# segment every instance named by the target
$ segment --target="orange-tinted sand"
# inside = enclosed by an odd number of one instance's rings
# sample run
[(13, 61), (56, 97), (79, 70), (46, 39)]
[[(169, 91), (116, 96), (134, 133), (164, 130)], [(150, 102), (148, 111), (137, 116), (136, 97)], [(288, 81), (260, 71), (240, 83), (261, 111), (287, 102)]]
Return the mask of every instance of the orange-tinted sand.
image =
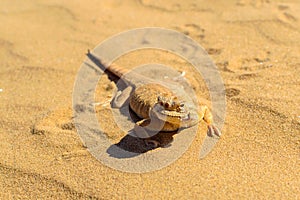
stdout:
[[(147, 0), (125, 1), (32, 1), (2, 0), (0, 4), (0, 131), (0, 199), (70, 198), (129, 199), (299, 199), (300, 197), (300, 58), (300, 3), (296, 0), (256, 0), (192, 1), (161, 1)], [(102, 164), (87, 152), (71, 123), (73, 84), (81, 64), (86, 58), (85, 53), (112, 35), (131, 29), (154, 26), (173, 29), (188, 35), (204, 47), (218, 66), (226, 88), (227, 104), (226, 119), (222, 137), (210, 154), (199, 161), (199, 150), (206, 133), (205, 124), (201, 123), (196, 137), (187, 152), (174, 163), (160, 170), (142, 174), (133, 174), (117, 171)], [(191, 68), (186, 67), (187, 63), (174, 61), (172, 54), (163, 56), (158, 52), (143, 51), (122, 56), (116, 63), (128, 68), (153, 61), (166, 64), (179, 70), (184, 68), (187, 78), (193, 79)], [(97, 101), (105, 103), (114, 85), (104, 78), (98, 89), (103, 96), (96, 96)], [(121, 134), (116, 125), (108, 125), (113, 121), (107, 107), (102, 109), (103, 118), (111, 130), (111, 134)], [(194, 86), (196, 90), (207, 89), (201, 86)], [(201, 91), (207, 97), (208, 91)]]

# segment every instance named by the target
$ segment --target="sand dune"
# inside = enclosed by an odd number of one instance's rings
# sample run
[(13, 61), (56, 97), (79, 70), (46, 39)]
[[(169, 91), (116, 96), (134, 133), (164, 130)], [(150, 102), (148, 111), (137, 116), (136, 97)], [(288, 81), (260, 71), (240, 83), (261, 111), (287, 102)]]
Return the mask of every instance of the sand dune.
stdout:
[[(299, 106), (300, 96), (300, 6), (299, 1), (246, 0), (183, 2), (155, 1), (149, 0), (117, 1), (32, 1), (11, 1), (3, 0), (0, 7), (0, 20), (2, 27), (0, 34), (0, 171), (0, 199), (30, 199), (35, 198), (78, 199), (200, 199), (204, 198), (247, 199), (298, 199), (300, 192), (300, 110)], [(91, 155), (77, 134), (72, 119), (72, 96), (75, 79), (81, 64), (86, 58), (87, 49), (92, 49), (110, 36), (131, 29), (154, 26), (176, 30), (189, 36), (204, 47), (218, 67), (225, 85), (227, 101), (225, 125), (222, 131), (223, 135), (211, 153), (203, 159), (199, 160), (199, 151), (206, 132), (205, 123), (200, 124), (196, 136), (188, 150), (176, 161), (163, 169), (147, 173), (135, 174), (122, 172), (108, 167), (97, 160)], [(198, 96), (209, 100), (209, 94), (202, 78), (193, 76), (194, 72), (190, 64), (177, 56), (163, 51), (142, 50), (124, 55), (115, 62), (129, 69), (148, 62), (165, 64), (177, 70), (186, 72), (186, 77), (193, 86)], [(115, 85), (104, 75), (97, 86), (95, 101), (103, 104), (97, 107), (97, 116), (112, 140), (117, 143), (124, 135), (114, 122), (107, 102), (111, 97)]]

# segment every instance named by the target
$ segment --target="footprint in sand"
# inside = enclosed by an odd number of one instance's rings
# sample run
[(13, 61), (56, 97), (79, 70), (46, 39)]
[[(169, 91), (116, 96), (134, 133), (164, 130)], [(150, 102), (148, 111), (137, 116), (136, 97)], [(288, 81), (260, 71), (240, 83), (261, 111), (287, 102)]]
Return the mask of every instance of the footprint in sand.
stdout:
[(207, 51), (208, 54), (211, 55), (220, 55), (222, 53), (222, 49), (212, 48), (208, 48)]
[(8, 58), (7, 59), (8, 61), (10, 57), (11, 59), (9, 60), (16, 60), (18, 61), (25, 62), (29, 60), (28, 58), (16, 52), (15, 47), (15, 45), (11, 42), (7, 40), (3, 39), (0, 38), (0, 53), (2, 53), (6, 54)]
[(167, 0), (162, 0), (158, 1), (152, 0), (138, 0), (137, 2), (142, 6), (149, 9), (165, 12), (169, 12), (188, 11), (207, 12), (212, 12), (212, 10), (206, 7), (205, 4), (194, 3), (194, 2), (189, 3), (186, 1), (178, 1), (174, 2)]
[(238, 96), (240, 94), (240, 90), (235, 88), (227, 88), (226, 90), (225, 88), (226, 96), (230, 98), (233, 97)]
[(72, 109), (67, 107), (68, 108), (61, 108), (54, 111), (55, 110), (49, 110), (42, 114), (36, 117), (36, 119), (31, 128), (31, 133), (37, 135), (44, 135), (49, 132), (58, 131), (72, 131), (75, 133), (76, 129), (74, 124), (72, 120)]
[(247, 58), (243, 58), (241, 61), (241, 65), (240, 69), (242, 70), (249, 71), (261, 70), (266, 69), (272, 67), (273, 67), (271, 60), (269, 57), (270, 56), (270, 52), (268, 51), (266, 51), (265, 56), (261, 57)]
[(176, 31), (177, 30), (195, 39), (199, 39), (203, 40), (205, 37), (205, 29), (201, 28), (199, 25), (195, 24), (186, 24), (180, 27), (174, 27)]
[(222, 61), (224, 62), (220, 62), (216, 63), (216, 64), (220, 70), (224, 71), (225, 72), (235, 73), (234, 72), (234, 71), (228, 68), (229, 62), (227, 61)]
[(246, 74), (242, 74), (238, 76), (238, 79), (241, 80), (246, 80), (257, 77), (257, 74), (253, 73), (244, 73)]
[(288, 46), (293, 45), (299, 45), (300, 37), (300, 33), (298, 19), (294, 14), (298, 10), (292, 10), (292, 7), (285, 5), (282, 4), (277, 6), (277, 10), (275, 19), (273, 20), (264, 21), (260, 23), (258, 23), (256, 27), (258, 32), (264, 37), (273, 43), (280, 44)]
[(284, 21), (288, 23), (289, 22), (294, 22), (298, 21), (297, 17), (295, 17), (292, 13), (291, 15), (290, 7), (287, 5), (278, 5), (277, 10), (278, 8), (279, 14), (277, 16), (279, 19)]

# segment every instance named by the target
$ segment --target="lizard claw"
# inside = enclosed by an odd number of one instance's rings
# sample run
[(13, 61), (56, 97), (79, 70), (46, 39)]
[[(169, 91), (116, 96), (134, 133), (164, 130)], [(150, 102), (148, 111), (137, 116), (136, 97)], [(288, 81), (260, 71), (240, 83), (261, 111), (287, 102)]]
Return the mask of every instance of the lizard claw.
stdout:
[(152, 150), (153, 149), (157, 148), (161, 146), (160, 142), (159, 142), (155, 140), (149, 139), (145, 139), (147, 140), (144, 140), (147, 146), (151, 146)]
[(215, 136), (220, 137), (221, 135), (221, 133), (217, 127), (213, 125), (208, 125), (208, 128), (207, 135), (211, 137)]

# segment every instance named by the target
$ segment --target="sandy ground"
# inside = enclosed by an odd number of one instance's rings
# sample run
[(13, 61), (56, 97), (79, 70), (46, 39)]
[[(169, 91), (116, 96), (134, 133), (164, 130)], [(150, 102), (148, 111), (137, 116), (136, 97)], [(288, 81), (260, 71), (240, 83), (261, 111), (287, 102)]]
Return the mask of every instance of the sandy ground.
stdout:
[[(196, 3), (192, 1), (157, 1), (147, 0), (125, 1), (64, 1), (2, 0), (0, 4), (0, 142), (0, 199), (70, 198), (129, 199), (264, 199), (299, 199), (300, 189), (300, 56), (300, 3), (296, 0), (248, 0), (200, 1)], [(72, 112), (71, 108), (73, 87), (76, 76), (81, 64), (86, 58), (87, 49), (91, 49), (110, 36), (129, 29), (150, 26), (169, 28), (185, 33), (198, 42), (206, 49), (218, 67), (226, 88), (227, 104), (226, 119), (222, 137), (212, 152), (204, 159), (198, 160), (199, 149), (205, 134), (205, 125), (201, 123), (196, 137), (189, 148), (180, 159), (163, 169), (149, 173), (135, 174), (121, 172), (110, 168), (97, 161), (85, 148), (71, 123)], [(117, 62), (127, 68), (153, 61), (168, 64), (179, 70), (183, 62), (173, 60), (172, 54), (141, 52), (123, 56)], [(101, 94), (109, 94), (114, 85), (104, 78), (98, 88)], [(110, 117), (107, 106), (102, 112), (104, 119)], [(39, 132), (34, 134), (33, 124), (40, 124)], [(111, 125), (111, 134), (119, 132), (116, 125)], [(190, 68), (186, 68), (187, 78), (193, 78)], [(99, 96), (97, 101), (107, 101), (106, 96)]]

